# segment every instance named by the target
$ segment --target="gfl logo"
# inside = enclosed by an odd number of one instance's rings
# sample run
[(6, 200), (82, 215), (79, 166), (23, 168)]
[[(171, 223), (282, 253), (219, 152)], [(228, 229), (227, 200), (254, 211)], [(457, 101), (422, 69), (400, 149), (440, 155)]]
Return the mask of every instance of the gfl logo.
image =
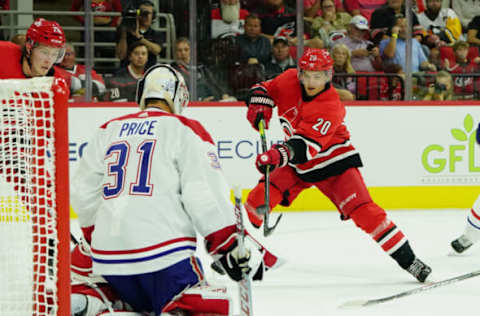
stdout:
[(480, 159), (475, 157), (475, 150), (478, 150), (476, 142), (476, 131), (474, 128), (474, 122), (471, 115), (467, 113), (463, 123), (463, 128), (455, 128), (451, 129), (451, 134), (458, 143), (452, 144), (447, 146), (443, 146), (438, 144), (433, 144), (428, 146), (423, 150), (422, 157), (422, 164), (425, 170), (431, 173), (440, 173), (446, 170), (451, 173), (454, 173), (459, 164), (464, 166), (470, 172), (480, 172)]

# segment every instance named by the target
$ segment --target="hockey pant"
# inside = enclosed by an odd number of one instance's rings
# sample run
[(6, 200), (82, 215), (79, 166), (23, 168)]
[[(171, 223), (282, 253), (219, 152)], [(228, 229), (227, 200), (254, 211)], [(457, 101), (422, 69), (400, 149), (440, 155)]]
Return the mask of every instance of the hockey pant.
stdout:
[[(407, 269), (414, 260), (415, 256), (406, 238), (400, 229), (388, 218), (386, 213), (383, 209), (373, 202), (361, 175), (357, 168), (351, 168), (338, 175), (314, 183), (306, 182), (300, 179), (290, 166), (274, 169), (270, 177), (270, 210), (278, 204), (289, 206), (302, 191), (312, 186), (317, 187), (334, 204), (344, 220), (352, 219), (357, 226), (372, 237), (403, 269)], [(264, 182), (262, 181), (249, 193), (245, 206), (249, 219), (254, 226), (259, 227), (262, 223), (263, 219), (255, 210), (264, 203)]]
[(176, 296), (181, 293), (186, 289), (200, 284), (204, 281), (203, 270), (198, 258), (194, 257), (190, 257), (164, 269), (155, 272), (133, 275), (102, 275), (104, 277), (123, 301), (127, 302), (137, 312), (153, 312), (157, 315), (160, 315), (164, 307)]

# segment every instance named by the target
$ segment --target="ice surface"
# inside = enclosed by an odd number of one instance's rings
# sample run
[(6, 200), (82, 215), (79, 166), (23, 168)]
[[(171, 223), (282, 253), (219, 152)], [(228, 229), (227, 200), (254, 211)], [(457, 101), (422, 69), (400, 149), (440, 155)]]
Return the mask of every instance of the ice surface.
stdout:
[[(256, 230), (248, 224), (247, 228), (272, 252), (288, 261), (279, 269), (267, 272), (263, 281), (253, 283), (253, 307), (255, 316), (289, 316), (312, 315), (327, 316), (346, 315), (410, 316), (423, 315), (446, 316), (477, 315), (480, 301), (480, 276), (378, 305), (353, 309), (338, 309), (338, 306), (348, 301), (358, 299), (373, 299), (391, 295), (420, 286), (412, 276), (403, 270), (368, 236), (355, 226), (352, 221), (342, 222), (337, 212), (286, 212), (274, 233), (266, 239), (261, 235), (262, 231)], [(405, 234), (417, 256), (432, 267), (434, 279), (441, 280), (480, 269), (480, 245), (474, 245), (462, 255), (451, 256), (450, 242), (462, 233), (466, 220), (467, 210), (437, 210), (427, 211), (410, 210), (388, 212), (389, 216)], [(210, 260), (202, 250), (198, 253), (204, 264), (207, 278), (211, 284), (226, 285), (233, 294), (235, 315), (238, 313), (237, 286), (225, 277), (217, 275), (209, 269)], [(273, 213), (271, 222), (278, 214)]]

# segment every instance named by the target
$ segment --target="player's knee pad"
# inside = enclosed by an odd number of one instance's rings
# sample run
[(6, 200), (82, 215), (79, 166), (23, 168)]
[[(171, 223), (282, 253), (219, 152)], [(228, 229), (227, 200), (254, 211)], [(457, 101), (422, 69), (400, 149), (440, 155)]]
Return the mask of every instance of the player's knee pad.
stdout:
[(219, 316), (229, 315), (232, 310), (232, 304), (226, 287), (219, 287), (208, 285), (204, 285), (200, 286), (196, 286), (188, 289), (176, 297), (175, 299), (168, 303), (162, 311), (162, 316), (165, 312), (168, 315), (176, 311), (187, 311), (189, 315), (200, 315), (205, 314)]
[(350, 215), (355, 224), (364, 231), (369, 234), (371, 234), (376, 230), (382, 225), (384, 225), (385, 221), (387, 217), (386, 213), (383, 209), (373, 202), (368, 202), (357, 207)]

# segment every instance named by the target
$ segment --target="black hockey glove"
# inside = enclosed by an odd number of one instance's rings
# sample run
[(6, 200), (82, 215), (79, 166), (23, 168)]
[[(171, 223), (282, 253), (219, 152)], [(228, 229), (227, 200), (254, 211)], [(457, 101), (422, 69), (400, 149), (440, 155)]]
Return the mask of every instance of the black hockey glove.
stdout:
[(246, 100), (246, 103), (248, 107), (247, 114), (247, 118), (250, 123), (255, 130), (259, 130), (259, 122), (263, 117), (265, 124), (265, 129), (268, 129), (270, 118), (271, 120), (274, 105), (274, 101), (265, 88), (261, 87), (258, 87), (251, 90)]
[(250, 250), (247, 249), (242, 255), (239, 247), (237, 243), (234, 248), (230, 251), (224, 254), (219, 260), (222, 266), (222, 267), (232, 280), (237, 281), (242, 280), (243, 276), (249, 274), (251, 270), (248, 264), (250, 259)]

